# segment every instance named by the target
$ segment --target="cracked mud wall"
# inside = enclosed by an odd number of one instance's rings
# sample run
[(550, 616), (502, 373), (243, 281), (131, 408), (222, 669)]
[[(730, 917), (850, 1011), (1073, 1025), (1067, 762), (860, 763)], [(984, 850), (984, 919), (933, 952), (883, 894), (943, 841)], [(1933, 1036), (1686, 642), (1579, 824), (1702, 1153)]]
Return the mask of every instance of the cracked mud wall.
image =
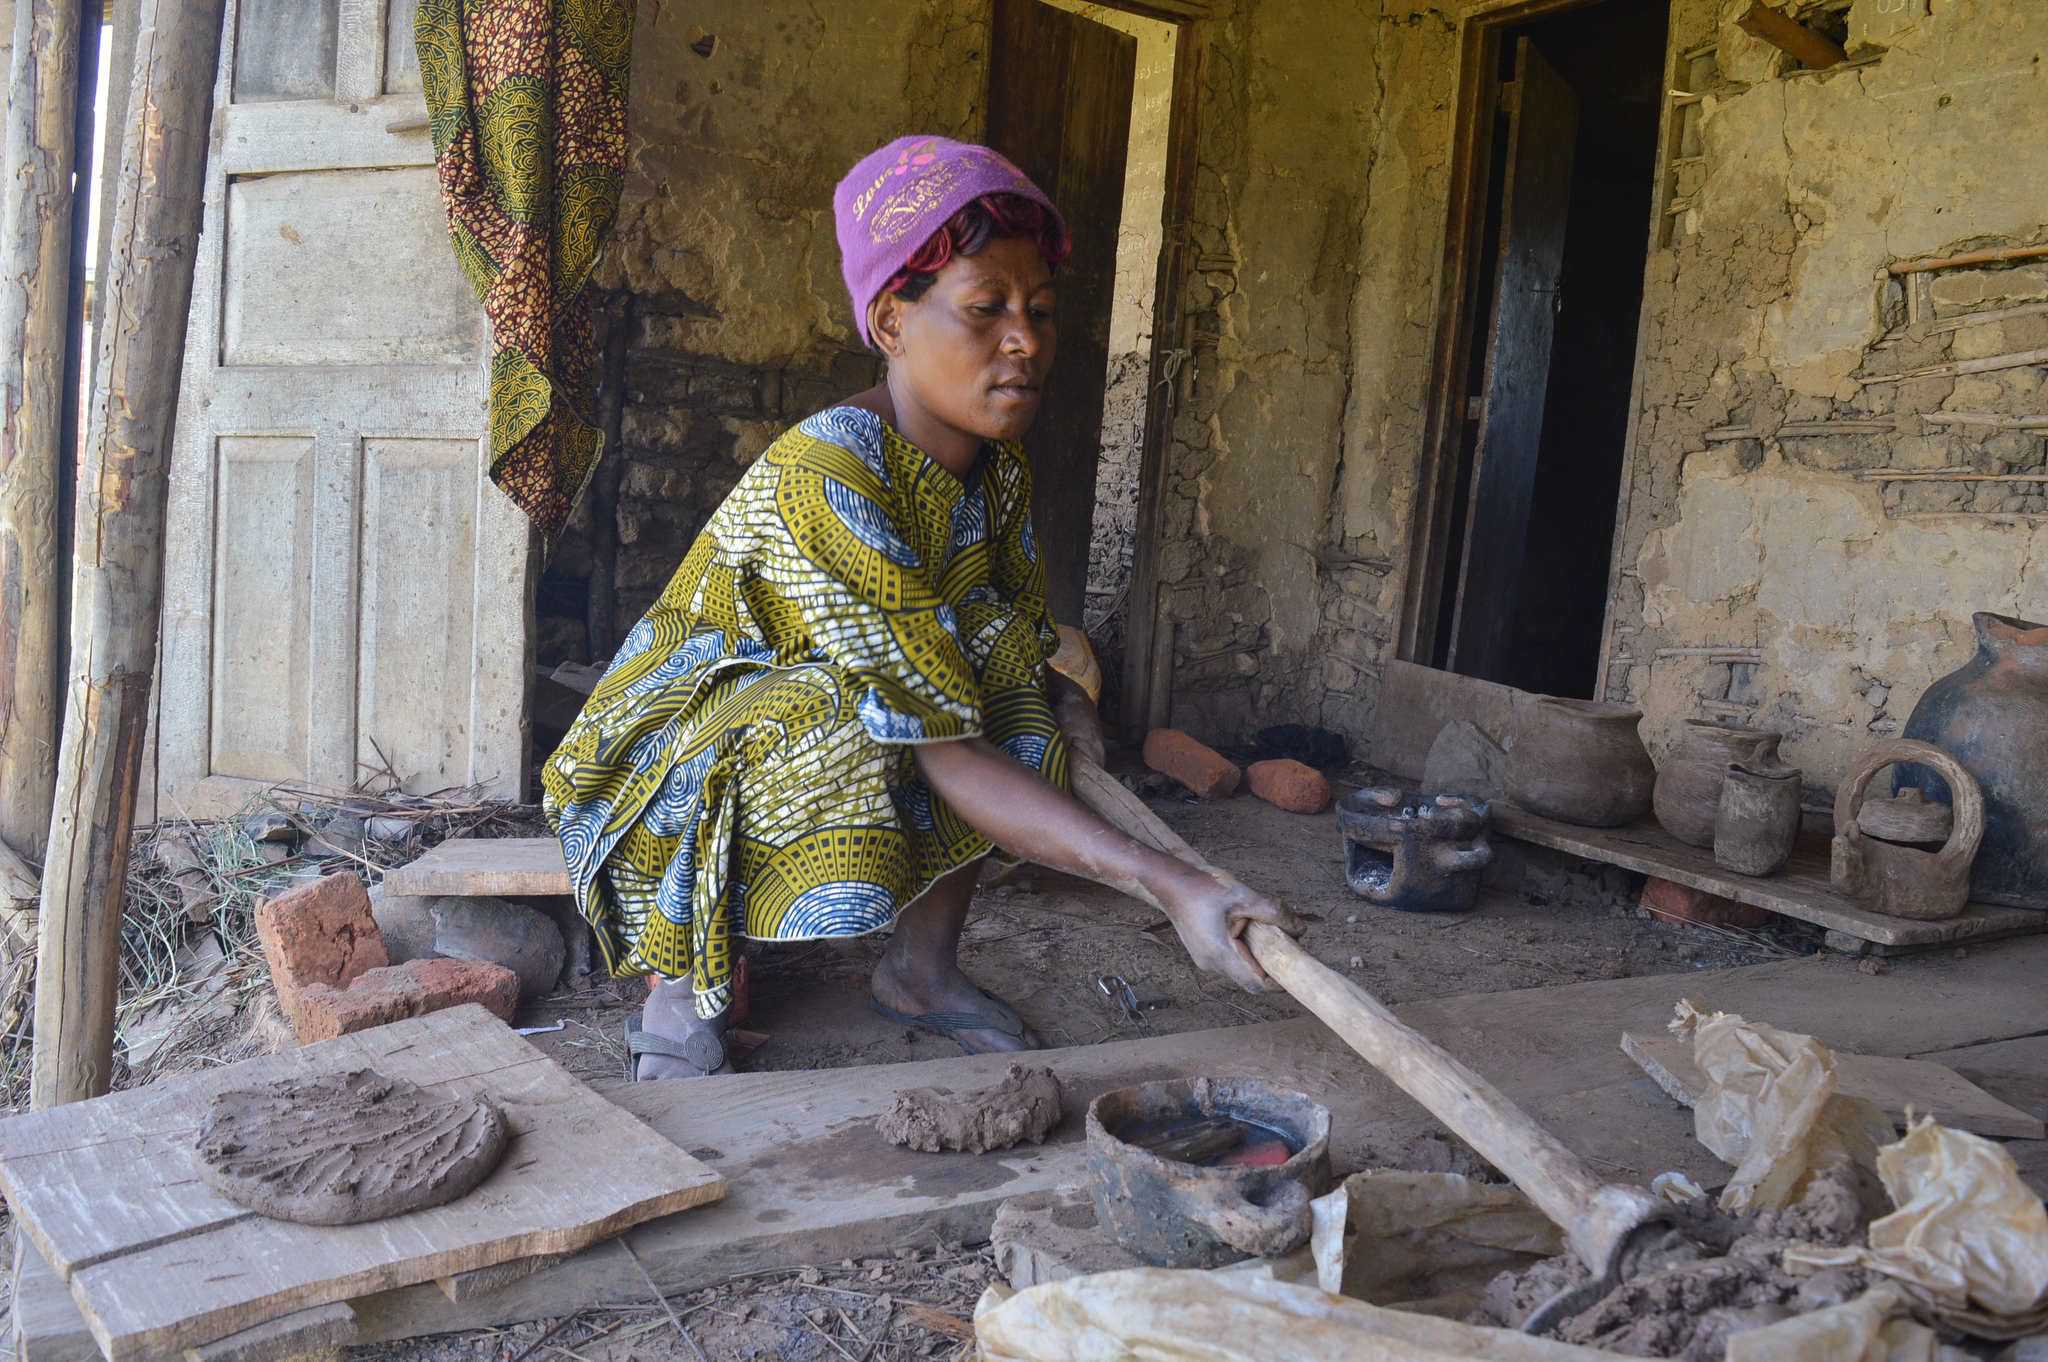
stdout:
[[(605, 457), (616, 461), (617, 629), (623, 633), (657, 596), (701, 526), (750, 463), (791, 423), (875, 381), (880, 369), (855, 336), (841, 278), (830, 204), (832, 188), (858, 157), (909, 131), (973, 138), (981, 131), (988, 7), (973, 0), (861, 0), (856, 4), (743, 0), (640, 0), (632, 76), (629, 162), (617, 228), (596, 281), (619, 315), (629, 315), (622, 439)], [(584, 658), (583, 616), (590, 575), (605, 570), (593, 547), (600, 500), (586, 497), (543, 582), (537, 644), (541, 662)]]
[(1260, 725), (1315, 714), (1324, 693), (1323, 671), (1314, 654), (1324, 618), (1320, 561), (1346, 437), (1356, 323), (1353, 307), (1376, 126), (1376, 18), (1369, 8), (1310, 0), (1239, 0), (1207, 23), (1209, 48), (1203, 73), (1187, 306), (1187, 348), (1167, 451), (1160, 567), (1160, 619), (1175, 635), (1171, 713), (1175, 723), (1212, 738), (1233, 739)]
[(1921, 691), (1970, 655), (1973, 609), (2048, 618), (2048, 462), (2043, 453), (2043, 367), (2011, 358), (2048, 348), (2048, 260), (1889, 277), (1894, 261), (2048, 241), (2047, 154), (2035, 132), (2048, 118), (2048, 7), (1997, 0), (1948, 0), (1914, 23), (1887, 19), (1867, 0), (1850, 13), (1850, 56), (1872, 60), (1833, 71), (1789, 74), (1777, 54), (1728, 24), (1726, 7), (1682, 3), (1673, 25), (1681, 50), (1715, 43), (1713, 68), (1701, 67), (1697, 162), (1681, 166), (1670, 248), (1651, 253), (1642, 400), (1622, 542), (1607, 693), (1643, 705), (1654, 748), (1692, 716), (1728, 719), (1784, 730), (1786, 756), (1825, 789), (1874, 738), (1897, 734)]

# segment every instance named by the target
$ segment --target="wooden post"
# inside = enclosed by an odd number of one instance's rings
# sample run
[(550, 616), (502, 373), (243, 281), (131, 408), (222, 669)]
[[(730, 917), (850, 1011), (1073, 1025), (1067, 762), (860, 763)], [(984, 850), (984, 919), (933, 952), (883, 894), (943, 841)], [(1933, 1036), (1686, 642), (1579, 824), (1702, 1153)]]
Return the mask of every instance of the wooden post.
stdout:
[(51, 817), (59, 728), (60, 576), (58, 507), (64, 413), (71, 257), (81, 0), (16, 0), (5, 138), (6, 179), (0, 221), (0, 842), (26, 859), (41, 858)]
[(122, 145), (111, 251), (101, 263), (104, 307), (85, 455), (73, 583), (72, 662), (41, 905), (32, 1100), (37, 1109), (100, 1095), (110, 1086), (123, 896), (158, 631), (167, 471), (196, 251), (224, 0), (143, 0)]

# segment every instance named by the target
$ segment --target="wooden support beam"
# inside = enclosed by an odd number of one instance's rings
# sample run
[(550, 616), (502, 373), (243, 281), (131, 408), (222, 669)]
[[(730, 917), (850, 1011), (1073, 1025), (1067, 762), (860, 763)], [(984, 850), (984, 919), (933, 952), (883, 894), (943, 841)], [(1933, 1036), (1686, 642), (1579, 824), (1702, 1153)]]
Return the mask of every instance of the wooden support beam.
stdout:
[(61, 595), (59, 492), (65, 400), (64, 372), (68, 333), (80, 34), (81, 0), (16, 0), (10, 86), (6, 118), (4, 208), (0, 208), (0, 842), (28, 858), (43, 854), (52, 807), (60, 717)]
[(1846, 51), (1830, 39), (1793, 19), (1782, 11), (1760, 0), (1753, 0), (1747, 10), (1736, 22), (1741, 29), (1794, 57), (1810, 69), (1824, 69), (1846, 60)]
[(38, 1109), (103, 1094), (110, 1084), (124, 887), (158, 633), (167, 473), (195, 258), (224, 0), (143, 0), (122, 146), (111, 251), (101, 263), (104, 310), (81, 489), (73, 594), (77, 616), (40, 917), (32, 1101)]

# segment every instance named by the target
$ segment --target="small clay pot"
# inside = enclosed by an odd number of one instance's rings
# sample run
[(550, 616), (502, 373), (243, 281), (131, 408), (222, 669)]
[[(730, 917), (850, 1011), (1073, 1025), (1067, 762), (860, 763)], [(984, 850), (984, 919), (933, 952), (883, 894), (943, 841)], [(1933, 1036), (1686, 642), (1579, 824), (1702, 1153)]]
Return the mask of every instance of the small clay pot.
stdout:
[[(1087, 1164), (1099, 1221), (1123, 1248), (1157, 1267), (1211, 1268), (1250, 1257), (1272, 1257), (1291, 1252), (1307, 1242), (1311, 1227), (1310, 1202), (1330, 1186), (1329, 1112), (1307, 1096), (1252, 1079), (1218, 1080), (1200, 1078), (1149, 1083), (1105, 1093), (1089, 1104), (1086, 1120)], [(1282, 1164), (1264, 1167), (1204, 1167), (1163, 1157), (1119, 1139), (1116, 1133), (1143, 1120), (1221, 1115), (1275, 1129), (1299, 1150)]]
[(1715, 826), (1722, 784), (1731, 763), (1743, 763), (1755, 767), (1776, 766), (1781, 734), (1703, 720), (1686, 721), (1675, 749), (1657, 769), (1653, 798), (1657, 821), (1670, 835), (1694, 847), (1711, 848), (1715, 841)]
[[(1971, 868), (1984, 836), (1986, 824), (1985, 800), (1979, 783), (1954, 757), (1924, 742), (1900, 739), (1882, 743), (1859, 759), (1841, 785), (1837, 796), (1830, 879), (1836, 888), (1860, 899), (1880, 913), (1917, 920), (1938, 920), (1960, 915), (1969, 901)], [(1895, 763), (1916, 763), (1928, 767), (1947, 783), (1953, 802), (1953, 824), (1947, 842), (1936, 852), (1865, 836), (1858, 819), (1869, 783), (1878, 772)]]
[(1744, 875), (1765, 876), (1777, 873), (1789, 861), (1800, 825), (1801, 773), (1796, 768), (1761, 767), (1735, 762), (1728, 767), (1721, 787), (1713, 839), (1714, 860), (1718, 866)]
[(1518, 709), (1513, 725), (1513, 741), (1507, 756), (1506, 793), (1511, 804), (1534, 814), (1584, 826), (1615, 827), (1635, 822), (1650, 810), (1656, 769), (1638, 731), (1642, 711), (1619, 704), (1544, 696)]

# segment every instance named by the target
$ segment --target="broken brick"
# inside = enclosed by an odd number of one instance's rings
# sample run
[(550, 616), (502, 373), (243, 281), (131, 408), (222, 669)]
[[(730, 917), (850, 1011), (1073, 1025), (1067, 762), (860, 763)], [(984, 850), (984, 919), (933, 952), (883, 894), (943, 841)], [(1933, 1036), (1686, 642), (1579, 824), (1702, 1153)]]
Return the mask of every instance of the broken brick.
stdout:
[(1143, 744), (1143, 759), (1149, 768), (1171, 778), (1199, 797), (1205, 799), (1225, 797), (1235, 793), (1242, 778), (1242, 771), (1225, 757), (1180, 730), (1161, 728), (1150, 731)]
[(1699, 925), (1755, 928), (1767, 925), (1775, 915), (1768, 910), (1652, 876), (1646, 880), (1639, 902), (1642, 908), (1659, 919)]
[(1333, 797), (1329, 781), (1313, 768), (1295, 760), (1282, 758), (1255, 762), (1247, 770), (1247, 781), (1253, 793), (1282, 809), (1303, 814), (1318, 814), (1328, 808)]
[(301, 1044), (308, 1044), (469, 1003), (478, 1003), (502, 1019), (510, 1021), (518, 1004), (520, 981), (516, 972), (495, 963), (446, 959), (417, 959), (364, 972), (344, 989), (317, 984), (304, 989), (293, 1028)]
[(277, 896), (256, 909), (256, 926), (282, 1012), (298, 1027), (303, 993), (314, 986), (342, 988), (368, 971), (389, 965), (389, 958), (364, 887), (352, 874), (336, 873)]

